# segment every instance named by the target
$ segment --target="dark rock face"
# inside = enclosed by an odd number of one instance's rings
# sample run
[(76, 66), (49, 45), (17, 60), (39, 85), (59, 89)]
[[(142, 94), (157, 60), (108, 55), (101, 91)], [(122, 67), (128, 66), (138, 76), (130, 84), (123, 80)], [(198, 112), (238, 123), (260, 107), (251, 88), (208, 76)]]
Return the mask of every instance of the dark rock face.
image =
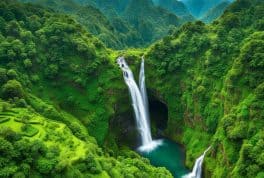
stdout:
[[(137, 129), (136, 123), (133, 110), (131, 105), (131, 108), (128, 109), (121, 113), (115, 114), (117, 115), (113, 117), (110, 122), (110, 132), (114, 134), (118, 145), (127, 145), (133, 148), (136, 148), (141, 145), (140, 140), (140, 135), (138, 130)], [(148, 93), (149, 97), (149, 110), (152, 134), (153, 138), (157, 137), (162, 136), (164, 131), (167, 127), (168, 117), (168, 109), (166, 104), (159, 98), (151, 92)], [(128, 101), (127, 105), (130, 105), (129, 101)]]
[(150, 114), (150, 116), (151, 120), (157, 129), (158, 130), (162, 131), (166, 129), (167, 128), (168, 114), (168, 109), (165, 103), (162, 102), (156, 99), (154, 99), (149, 102)]
[(140, 136), (137, 129), (136, 124), (134, 117), (134, 114), (132, 110), (130, 110), (123, 113), (116, 115), (110, 122), (110, 132), (114, 134), (116, 138), (116, 141), (118, 145), (128, 145), (133, 148), (135, 148), (140, 145)]

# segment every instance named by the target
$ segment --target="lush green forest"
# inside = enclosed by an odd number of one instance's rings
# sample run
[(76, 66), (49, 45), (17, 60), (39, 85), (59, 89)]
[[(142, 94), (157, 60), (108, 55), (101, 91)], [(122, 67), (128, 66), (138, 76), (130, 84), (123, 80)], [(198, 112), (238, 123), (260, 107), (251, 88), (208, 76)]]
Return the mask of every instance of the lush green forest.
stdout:
[(142, 0), (121, 1), (85, 0), (36, 0), (33, 4), (9, 0), (1, 0), (0, 5), (0, 177), (99, 177), (155, 177), (160, 178), (173, 176), (166, 168), (153, 166), (149, 160), (132, 150), (136, 144), (137, 130), (133, 121), (133, 114), (128, 92), (122, 78), (122, 74), (116, 62), (116, 58), (124, 55), (134, 72), (138, 72), (141, 56), (145, 55), (146, 69), (146, 82), (150, 100), (150, 105), (155, 102), (163, 105), (163, 110), (156, 109), (151, 126), (153, 136), (163, 136), (181, 144), (186, 150), (186, 166), (191, 169), (195, 161), (208, 146), (212, 146), (205, 159), (203, 167), (204, 177), (264, 178), (264, 13), (264, 4), (262, 0), (238, 0), (232, 3), (210, 5), (204, 19), (206, 23), (216, 20), (209, 24), (195, 20), (193, 15), (183, 3), (177, 11), (177, 2), (167, 1), (162, 4), (158, 1)]
[(62, 12), (71, 15), (91, 33), (95, 35), (108, 47), (116, 49), (123, 49), (127, 47), (136, 47), (145, 46), (166, 35), (170, 29), (181, 24), (187, 20), (188, 16), (177, 17), (176, 15), (169, 11), (156, 6), (149, 0), (137, 0), (118, 2), (120, 1), (103, 1), (97, 0), (93, 1), (63, 0), (20, 0), (24, 2), (29, 2), (48, 7), (56, 11)]
[(187, 149), (187, 164), (191, 165), (201, 148), (211, 143), (213, 148), (210, 158), (206, 159), (207, 174), (213, 177), (263, 177), (263, 162), (262, 158), (263, 152), (263, 120), (264, 116), (263, 89), (264, 74), (263, 37), (263, 29), (264, 5), (259, 1), (250, 1), (241, 0), (231, 5), (222, 17), (211, 25), (206, 25), (200, 22), (190, 23), (183, 25), (183, 27), (150, 48), (148, 53), (149, 63), (154, 69), (152, 74), (149, 74), (151, 88), (159, 92), (168, 105), (169, 109), (169, 121), (167, 130), (167, 134), (186, 145)]
[(187, 8), (193, 16), (199, 19), (205, 15), (210, 9), (214, 8), (219, 5), (223, 3), (230, 3), (234, 1), (235, 0), (209, 0), (211, 1), (203, 0), (198, 0), (200, 1), (194, 0), (183, 0), (180, 2), (184, 3)]
[(205, 13), (202, 17), (202, 21), (207, 22), (205, 23), (209, 23), (213, 21), (219, 17), (223, 12), (226, 8), (227, 7), (231, 4), (229, 3), (231, 2), (225, 1), (221, 3), (212, 8)]

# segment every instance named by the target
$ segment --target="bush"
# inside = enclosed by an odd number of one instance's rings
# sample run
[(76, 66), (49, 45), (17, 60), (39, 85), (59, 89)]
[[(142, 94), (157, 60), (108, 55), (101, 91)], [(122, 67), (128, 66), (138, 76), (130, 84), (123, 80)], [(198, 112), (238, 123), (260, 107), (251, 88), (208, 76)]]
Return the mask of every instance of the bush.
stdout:
[(9, 79), (16, 79), (18, 75), (17, 76), (17, 72), (13, 69), (11, 69), (7, 71), (7, 75)]
[(246, 138), (247, 134), (248, 127), (246, 122), (242, 121), (238, 122), (236, 122), (236, 125), (228, 128), (227, 131), (227, 137), (234, 140)]
[(22, 126), (21, 129), (23, 133), (21, 134), (29, 137), (32, 137), (38, 133), (40, 131), (38, 129), (34, 127), (29, 124), (26, 124)]
[(240, 24), (240, 20), (238, 16), (233, 14), (226, 14), (223, 19), (222, 22), (224, 26), (230, 29), (233, 28), (238, 27)]
[(23, 98), (24, 94), (24, 92), (22, 86), (19, 81), (14, 80), (10, 80), (5, 84), (4, 84), (2, 88), (2, 92), (1, 94), (3, 98), (7, 99), (16, 97), (21, 98)]
[(19, 107), (26, 107), (27, 105), (26, 101), (24, 100), (26, 99), (20, 98), (15, 97), (14, 99), (15, 103), (16, 106)]
[(51, 64), (46, 68), (45, 72), (45, 76), (48, 78), (53, 78), (57, 76), (58, 72), (58, 66), (55, 64)]
[(46, 174), (50, 173), (53, 169), (55, 165), (56, 162), (52, 161), (54, 160), (51, 160), (44, 158), (40, 158), (37, 162), (37, 166), (36, 164), (37, 170), (41, 173)]
[(26, 59), (23, 61), (25, 68), (27, 68), (28, 69), (32, 67), (32, 63), (30, 59)]
[(35, 83), (37, 83), (40, 79), (38, 75), (32, 75), (31, 77), (31, 81)]
[(90, 154), (90, 156), (89, 154), (85, 161), (87, 168), (89, 171), (90, 172), (93, 174), (98, 174), (102, 172), (102, 170), (101, 166), (98, 161), (94, 158), (94, 156)]
[(22, 172), (18, 172), (14, 174), (13, 177), (14, 178), (26, 178), (25, 174)]
[(0, 68), (0, 84), (2, 84), (6, 82), (7, 80), (7, 70), (4, 68)]

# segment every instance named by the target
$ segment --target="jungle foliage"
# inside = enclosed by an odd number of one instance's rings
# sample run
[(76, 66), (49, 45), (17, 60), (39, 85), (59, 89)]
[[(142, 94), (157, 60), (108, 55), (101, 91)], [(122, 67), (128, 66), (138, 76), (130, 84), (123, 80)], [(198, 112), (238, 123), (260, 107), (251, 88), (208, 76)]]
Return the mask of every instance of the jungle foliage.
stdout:
[[(117, 56), (124, 55), (134, 71), (139, 64), (139, 57), (144, 53), (142, 49), (124, 51), (114, 51), (107, 48), (99, 34), (111, 32), (111, 23), (93, 7), (87, 6), (90, 12), (97, 15), (91, 23), (84, 26), (80, 25), (82, 18), (74, 17), (77, 13), (71, 9), (65, 14), (66, 9), (57, 9), (60, 13), (36, 5), (19, 3), (13, 0), (1, 0), (0, 5), (0, 177), (147, 177), (173, 177), (165, 168), (154, 168), (148, 161), (129, 149), (120, 142), (110, 126), (111, 121), (121, 114), (125, 115), (131, 106), (128, 103), (129, 96), (120, 71), (115, 61)], [(225, 11), (222, 17), (211, 24), (207, 25), (200, 21), (186, 23), (179, 28), (171, 30), (170, 34), (146, 49), (145, 55), (146, 61), (147, 86), (168, 106), (169, 118), (164, 135), (186, 145), (186, 166), (191, 167), (196, 159), (208, 146), (212, 145), (204, 166), (206, 177), (263, 177), (264, 103), (264, 54), (264, 3), (260, 0), (238, 0)], [(138, 23), (144, 13), (138, 8), (138, 14), (134, 12), (136, 1), (122, 13), (127, 14), (124, 18), (144, 33), (152, 33), (152, 27), (161, 22), (162, 17), (152, 24), (152, 20), (164, 9), (153, 10), (149, 3), (142, 5), (153, 15), (149, 22)], [(178, 23), (177, 17), (171, 14), (167, 20), (161, 23), (163, 29), (168, 30), (168, 22)], [(95, 5), (108, 17), (115, 17), (103, 7), (99, 0)], [(114, 12), (121, 13), (121, 8), (126, 5), (115, 1), (108, 1), (115, 4)], [(89, 28), (100, 18), (100, 23), (97, 31)], [(117, 23), (116, 27), (123, 27), (122, 23)], [(146, 41), (150, 42), (154, 39), (147, 37)], [(79, 0), (79, 4), (87, 2)], [(98, 33), (96, 37), (90, 33)], [(108, 47), (115, 43), (109, 42)]]
[(210, 157), (206, 159), (207, 176), (218, 177), (263, 177), (263, 147), (264, 105), (263, 100), (264, 64), (264, 35), (263, 31), (264, 5), (262, 1), (256, 0), (252, 1), (238, 0), (227, 9), (221, 18), (209, 26), (199, 21), (187, 24), (151, 47), (147, 55), (149, 65), (156, 69), (148, 71), (149, 83), (152, 89), (158, 91), (163, 96), (169, 107), (169, 121), (167, 133), (187, 146), (187, 165), (191, 166), (195, 160), (209, 145), (213, 146)]

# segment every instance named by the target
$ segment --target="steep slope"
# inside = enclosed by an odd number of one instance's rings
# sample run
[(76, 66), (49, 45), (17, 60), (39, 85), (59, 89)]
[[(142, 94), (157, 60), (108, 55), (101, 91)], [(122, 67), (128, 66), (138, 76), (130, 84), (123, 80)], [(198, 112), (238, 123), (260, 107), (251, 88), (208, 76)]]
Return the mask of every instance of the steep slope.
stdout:
[(54, 10), (71, 15), (80, 23), (90, 32), (95, 35), (108, 47), (116, 49), (121, 49), (125, 48), (129, 46), (138, 46), (142, 43), (142, 39), (138, 36), (141, 36), (130, 25), (120, 19), (116, 19), (112, 22), (96, 8), (89, 4), (94, 4), (89, 1), (85, 4), (78, 4), (81, 2), (76, 2), (72, 0), (66, 0), (68, 1), (60, 0), (52, 0), (54, 1), (46, 0), (20, 0), (26, 2), (32, 2), (32, 3), (48, 7)]
[[(185, 19), (179, 19), (175, 14), (171, 13), (167, 10), (155, 6), (151, 0), (142, 0), (138, 1), (134, 0), (124, 1), (116, 0), (112, 1), (90, 0), (66, 0), (68, 1), (56, 0), (52, 1), (48, 0), (20, 0), (24, 2), (31, 2), (43, 5), (62, 12), (72, 15), (81, 23), (88, 28), (86, 29), (95, 35), (109, 47), (117, 49), (122, 49), (128, 47), (137, 47), (144, 46), (166, 35), (171, 28), (178, 26), (186, 20), (191, 20), (189, 17)], [(134, 20), (131, 19), (130, 13), (132, 13)], [(99, 8), (102, 13), (97, 10), (93, 7)]]
[[(149, 165), (149, 161), (141, 157), (135, 153), (128, 150), (123, 150), (118, 159), (110, 155), (111, 151), (104, 152), (96, 143), (92, 138), (86, 137), (82, 139), (77, 138), (66, 125), (59, 121), (54, 121), (52, 117), (48, 118), (38, 113), (28, 103), (24, 106), (19, 106), (0, 100), (0, 128), (1, 158), (0, 177), (56, 177), (60, 176), (73, 177), (112, 177), (119, 178), (119, 177), (147, 175), (152, 176), (172, 177), (170, 173), (164, 168), (155, 168)], [(74, 117), (64, 114), (63, 117), (70, 119), (69, 121), (78, 123)], [(39, 104), (45, 104), (38, 99)], [(46, 109), (44, 105), (43, 109)]]
[[(185, 4), (193, 16), (199, 19), (200, 18), (205, 15), (205, 13), (211, 9), (212, 8), (227, 0), (212, 0), (208, 1), (206, 0), (183, 0), (182, 2)], [(232, 2), (232, 0), (228, 1), (231, 2)]]
[(216, 6), (212, 8), (207, 12), (206, 13), (201, 19), (203, 22), (208, 23), (209, 23), (213, 21), (222, 15), (224, 11), (230, 4), (230, 2), (226, 1), (227, 2), (223, 2)]
[[(137, 42), (145, 46), (167, 34), (171, 27), (179, 26), (183, 21), (174, 14), (167, 10), (160, 7), (156, 7), (152, 1), (152, 0), (121, 0), (108, 1), (98, 0), (94, 0), (93, 2), (110, 20), (114, 25), (118, 28), (120, 21), (126, 22), (130, 25), (136, 30), (137, 34), (134, 35), (139, 35), (143, 42)], [(84, 4), (90, 3), (89, 1), (79, 0), (75, 0)]]
[[(104, 150), (98, 146), (96, 142), (102, 144), (107, 133), (109, 116), (114, 112), (111, 103), (113, 99), (109, 98), (112, 94), (109, 82), (114, 75), (113, 67), (108, 51), (101, 42), (90, 34), (70, 17), (52, 12), (36, 6), (19, 4), (15, 1), (3, 0), (0, 4), (0, 105), (0, 150), (1, 154), (0, 177), (126, 177), (173, 177), (166, 169), (152, 167), (148, 160), (142, 158), (134, 152), (124, 149), (117, 152), (114, 147), (108, 147)], [(89, 135), (96, 135), (97, 141)]]
[(165, 35), (168, 31), (170, 26), (176, 26), (180, 25), (180, 23), (178, 17), (171, 13), (170, 13), (164, 9), (159, 8), (154, 6), (153, 2), (150, 0), (131, 0), (131, 1), (126, 8), (124, 12), (123, 17), (138, 30), (142, 37), (144, 41), (151, 42), (155, 41), (156, 40)]
[[(122, 13), (128, 5), (129, 4), (131, 0), (113, 0), (109, 1), (101, 0), (93, 0), (93, 3), (97, 5), (96, 6), (100, 8), (103, 12), (109, 15), (113, 15), (115, 14), (111, 14), (112, 9), (113, 10), (118, 14)], [(90, 3), (88, 2), (82, 1), (84, 2), (82, 3)], [(77, 0), (75, 1), (79, 1), (81, 0)]]
[(194, 20), (194, 19), (186, 7), (181, 1), (175, 0), (153, 0), (154, 4), (168, 10), (176, 15), (182, 19), (182, 21), (190, 21)]
[(264, 120), (263, 88), (264, 84), (264, 57), (263, 53), (264, 31), (264, 3), (260, 0), (240, 0), (230, 6), (221, 18), (216, 21), (211, 25), (206, 25), (201, 22), (190, 23), (186, 24), (172, 35), (165, 38), (151, 47), (145, 57), (148, 68), (147, 84), (150, 90), (168, 106), (168, 127), (166, 131), (166, 135), (185, 144), (187, 151), (186, 163), (189, 167), (193, 166), (196, 158), (211, 144), (212, 147), (205, 160), (205, 177), (263, 177), (264, 133), (263, 134)]
[[(0, 160), (0, 177), (29, 177), (29, 174), (36, 177), (165, 177), (171, 177), (170, 173), (163, 168), (155, 168), (150, 165), (149, 161), (128, 150), (119, 150), (117, 144), (124, 146), (113, 130), (108, 128), (112, 125), (118, 127), (116, 132), (127, 132), (128, 128), (120, 127), (116, 121), (128, 121), (131, 114), (127, 89), (122, 79), (121, 72), (115, 62), (115, 58), (120, 55), (125, 55), (133, 70), (139, 65), (139, 57), (144, 53), (140, 50), (133, 50), (126, 52), (115, 52), (108, 49), (96, 38), (88, 32), (71, 17), (30, 5), (24, 5), (8, 0), (3, 0), (0, 4), (0, 142), (0, 151), (3, 155)], [(262, 0), (239, 0), (230, 6), (223, 16), (210, 25), (206, 25), (201, 22), (187, 23), (171, 35), (152, 45), (145, 54), (146, 62), (147, 85), (152, 96), (161, 101), (168, 111), (168, 123), (164, 135), (185, 145), (187, 150), (186, 165), (191, 168), (196, 158), (210, 145), (213, 145), (205, 160), (205, 177), (263, 177), (264, 109), (264, 73), (263, 57), (264, 35), (264, 5)], [(127, 15), (132, 14), (131, 19), (123, 16), (122, 19), (128, 19), (136, 28), (138, 17), (149, 17), (133, 2), (126, 11)], [(142, 4), (149, 12), (150, 19), (156, 17), (149, 1)], [(137, 8), (137, 13), (131, 11)], [(105, 148), (99, 147), (97, 143)]]

